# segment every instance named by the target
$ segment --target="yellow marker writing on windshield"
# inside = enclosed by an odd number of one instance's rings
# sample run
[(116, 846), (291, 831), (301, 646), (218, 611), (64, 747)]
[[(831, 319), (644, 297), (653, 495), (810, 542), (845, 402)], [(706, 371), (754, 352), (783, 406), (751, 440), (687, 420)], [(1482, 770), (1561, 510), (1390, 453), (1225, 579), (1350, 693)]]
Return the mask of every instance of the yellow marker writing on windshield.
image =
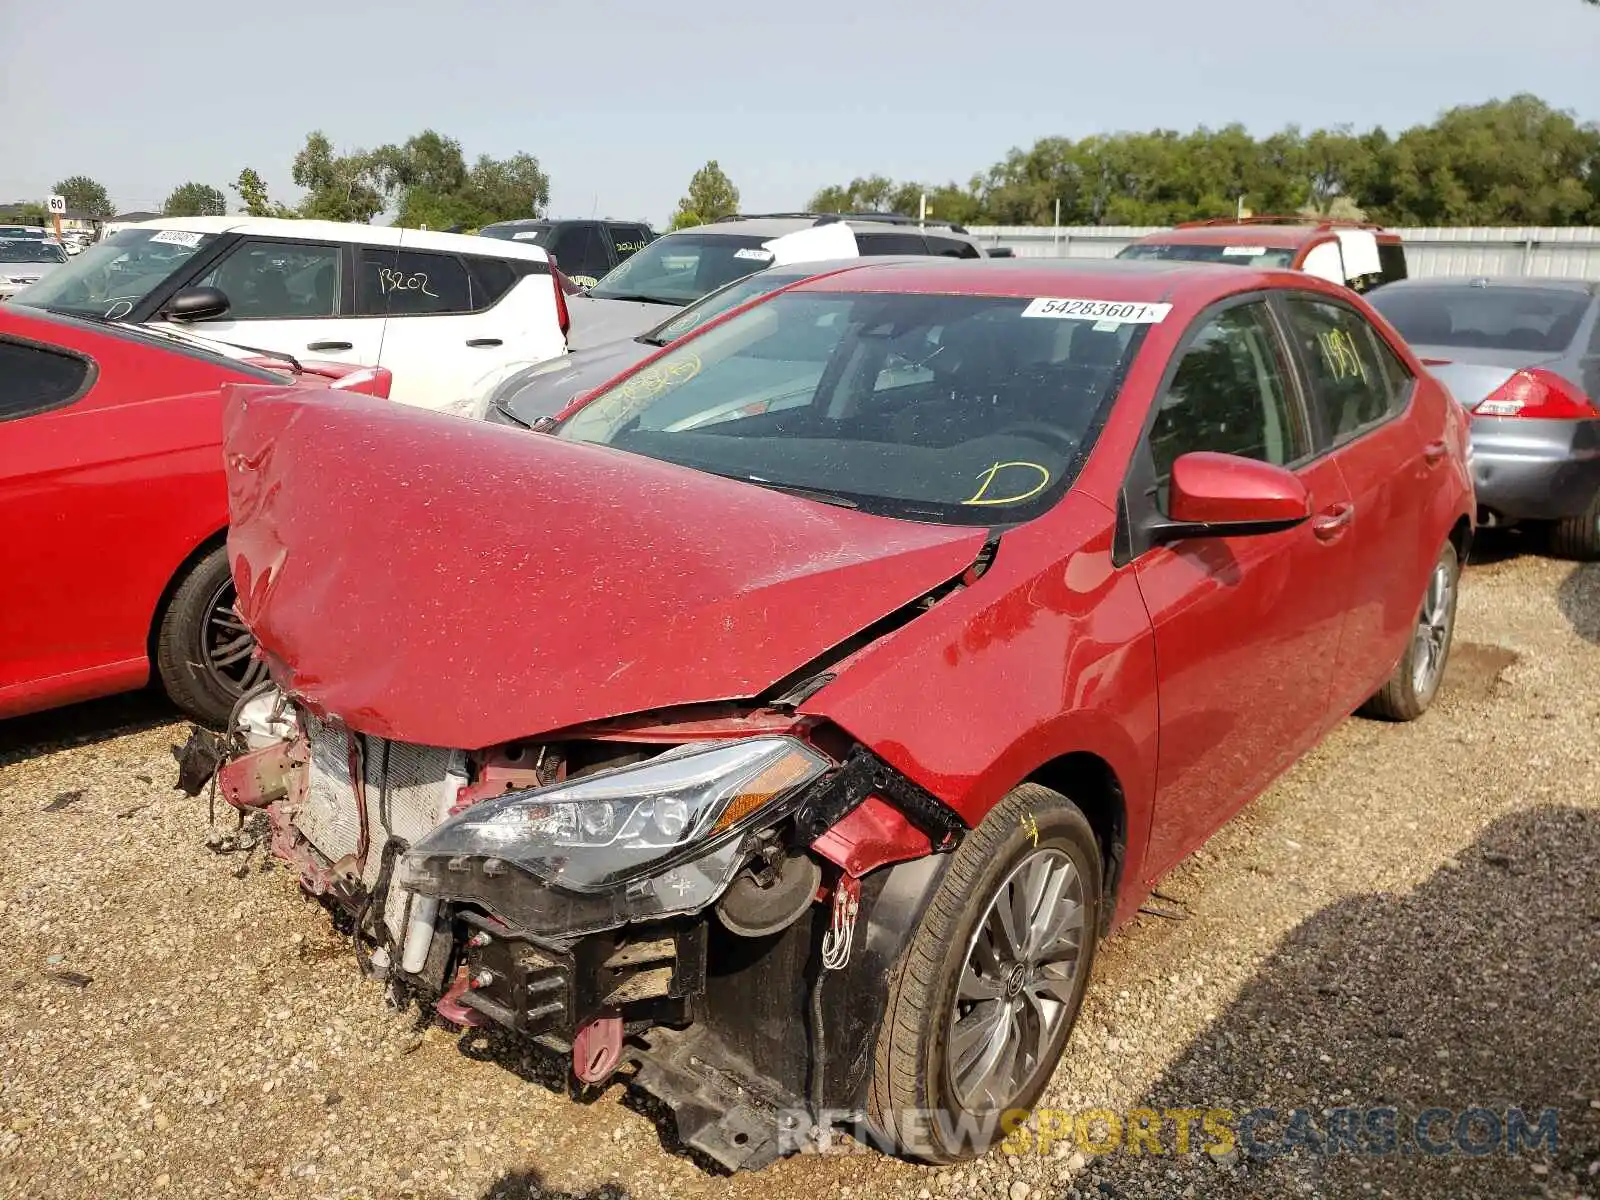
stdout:
[[(1047, 468), (1035, 463), (1019, 461), (995, 463), (980, 474), (981, 484), (972, 497), (961, 502), (965, 505), (1005, 505), (1017, 503), (1030, 498), (1043, 490), (1050, 483), (1051, 475)], [(1037, 473), (1038, 481), (1025, 490), (992, 496), (988, 494), (994, 485), (997, 475), (1009, 469), (1021, 469)]]
[(683, 359), (664, 366), (650, 366), (624, 382), (619, 391), (629, 400), (638, 401), (652, 399), (694, 377), (700, 371), (701, 363), (697, 356), (687, 355)]

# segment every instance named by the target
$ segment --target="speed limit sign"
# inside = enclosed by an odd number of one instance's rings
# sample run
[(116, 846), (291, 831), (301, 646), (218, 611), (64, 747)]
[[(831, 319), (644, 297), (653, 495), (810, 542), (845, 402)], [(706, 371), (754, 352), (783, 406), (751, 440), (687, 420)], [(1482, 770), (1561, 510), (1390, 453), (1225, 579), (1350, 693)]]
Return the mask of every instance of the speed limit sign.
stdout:
[(59, 215), (66, 213), (66, 200), (64, 196), (60, 195), (52, 195), (48, 197), (48, 211), (52, 214)]

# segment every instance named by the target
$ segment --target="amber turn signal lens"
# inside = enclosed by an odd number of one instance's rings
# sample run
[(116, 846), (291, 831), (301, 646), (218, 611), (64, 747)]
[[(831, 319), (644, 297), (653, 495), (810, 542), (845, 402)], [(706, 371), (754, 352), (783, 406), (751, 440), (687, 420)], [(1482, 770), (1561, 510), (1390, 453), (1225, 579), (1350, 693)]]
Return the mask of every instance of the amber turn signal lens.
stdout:
[(712, 829), (713, 834), (722, 832), (730, 828), (777, 797), (803, 782), (816, 772), (815, 764), (798, 753), (790, 753), (765, 768), (731, 797)]

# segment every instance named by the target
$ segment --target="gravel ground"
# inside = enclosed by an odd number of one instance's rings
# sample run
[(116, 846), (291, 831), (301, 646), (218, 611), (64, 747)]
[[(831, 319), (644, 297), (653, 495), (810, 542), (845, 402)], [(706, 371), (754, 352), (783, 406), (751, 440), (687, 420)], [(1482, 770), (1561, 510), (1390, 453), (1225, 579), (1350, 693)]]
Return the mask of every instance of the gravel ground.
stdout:
[(1185, 920), (1143, 916), (1103, 949), (1081, 1021), (1044, 1104), (1061, 1110), (1360, 1106), (1559, 1109), (1557, 1154), (1363, 1158), (1300, 1154), (1267, 1163), (1234, 1154), (1176, 1154), (1083, 1156), (1070, 1145), (938, 1171), (871, 1156), (804, 1157), (729, 1180), (669, 1151), (658, 1126), (616, 1087), (586, 1106), (557, 1095), (547, 1065), (502, 1042), (457, 1037), (389, 1011), (321, 910), (299, 896), (291, 876), (261, 857), (208, 851), (206, 806), (170, 789), (183, 726), (147, 697), (124, 698), (0, 725), (0, 1033), (0, 1197), (65, 1197), (584, 1198), (1008, 1197), (1600, 1197), (1600, 749), (1600, 569), (1501, 554), (1468, 571), (1448, 688), (1427, 720), (1402, 728), (1352, 720), (1165, 882), (1163, 906)]

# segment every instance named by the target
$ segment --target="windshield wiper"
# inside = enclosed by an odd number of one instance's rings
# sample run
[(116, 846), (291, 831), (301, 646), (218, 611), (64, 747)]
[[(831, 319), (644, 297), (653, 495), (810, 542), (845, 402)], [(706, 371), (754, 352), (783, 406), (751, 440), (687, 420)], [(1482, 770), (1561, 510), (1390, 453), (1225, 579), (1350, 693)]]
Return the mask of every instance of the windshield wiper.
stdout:
[(297, 359), (285, 352), (268, 350), (233, 342), (224, 342), (223, 344), (231, 345), (243, 350), (287, 363), (297, 376), (303, 372), (303, 367)]
[(646, 303), (677, 307), (682, 307), (688, 302), (680, 299), (660, 297), (639, 293), (614, 293), (598, 294), (590, 292), (588, 297), (596, 299)]
[(727, 477), (791, 495), (849, 509), (857, 509), (861, 506), (855, 501), (835, 492), (769, 480), (755, 475), (728, 475)]

